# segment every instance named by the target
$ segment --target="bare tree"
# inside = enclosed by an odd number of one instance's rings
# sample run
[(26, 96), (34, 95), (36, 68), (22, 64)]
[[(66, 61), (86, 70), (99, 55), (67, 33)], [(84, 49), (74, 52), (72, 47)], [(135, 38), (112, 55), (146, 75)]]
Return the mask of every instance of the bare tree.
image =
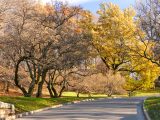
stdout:
[(144, 31), (145, 31), (147, 35), (147, 39), (153, 41), (153, 40), (158, 42), (160, 39), (160, 8), (159, 10), (160, 6), (160, 1), (158, 0), (143, 0), (145, 1), (138, 2), (137, 6), (138, 14), (139, 15), (137, 15), (141, 22), (141, 26)]
[[(141, 42), (142, 42), (144, 46), (143, 53), (138, 51), (135, 52), (142, 57), (143, 57), (149, 60), (153, 63), (159, 66), (160, 66), (159, 54), (160, 32), (160, 1), (158, 0), (143, 0), (145, 1), (138, 2), (137, 7), (138, 14), (137, 16), (140, 21), (140, 25), (142, 29), (145, 33), (146, 36), (144, 38), (144, 35), (140, 34), (139, 33), (139, 38)], [(139, 49), (142, 51), (140, 48)]]
[[(15, 74), (14, 81), (16, 86), (23, 92), (24, 96), (32, 96), (36, 84), (38, 85), (37, 92), (37, 97), (42, 97), (42, 91), (43, 85), (46, 80), (46, 78), (48, 71), (65, 71), (71, 69), (76, 66), (80, 64), (87, 56), (81, 53), (87, 53), (89, 46), (90, 36), (84, 32), (77, 32), (76, 30), (79, 26), (74, 22), (78, 16), (81, 9), (78, 7), (73, 7), (59, 3), (55, 3), (53, 6), (49, 5), (43, 6), (38, 4), (31, 0), (19, 0), (21, 1), (13, 0), (12, 3), (11, 10), (7, 12), (9, 13), (5, 20), (4, 33), (3, 40), (4, 38), (4, 50), (7, 57), (11, 59), (14, 65), (14, 70)], [(30, 77), (29, 83), (28, 87), (23, 86), (19, 77), (19, 69), (21, 65), (26, 71)]]
[(76, 92), (77, 92), (77, 97), (79, 97), (79, 94), (82, 93), (89, 94), (87, 95), (91, 96), (91, 94), (106, 94), (110, 97), (114, 94), (122, 94), (126, 93), (126, 92), (123, 87), (125, 84), (125, 78), (121, 77), (123, 76), (118, 73), (114, 74), (110, 70), (107, 74), (105, 71), (105, 74), (100, 73), (89, 75), (91, 76), (73, 76), (72, 81), (70, 81), (71, 86), (69, 86), (69, 90)]

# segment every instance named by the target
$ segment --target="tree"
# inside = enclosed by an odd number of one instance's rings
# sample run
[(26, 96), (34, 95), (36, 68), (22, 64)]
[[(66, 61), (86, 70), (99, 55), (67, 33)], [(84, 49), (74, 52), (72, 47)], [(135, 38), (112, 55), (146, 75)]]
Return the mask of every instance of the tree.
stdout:
[[(86, 60), (90, 44), (89, 46), (90, 36), (84, 32), (77, 31), (80, 27), (76, 22), (76, 16), (80, 15), (81, 9), (78, 7), (74, 7), (70, 6), (60, 3), (56, 3), (52, 6), (53, 5), (47, 5), (43, 6), (31, 0), (26, 0), (16, 1), (11, 3), (17, 3), (12, 5), (12, 11), (8, 11), (8, 18), (4, 20), (6, 20), (4, 28), (5, 29), (5, 33), (3, 37), (5, 42), (4, 43), (4, 50), (6, 55), (11, 59), (14, 64), (15, 74), (14, 80), (17, 87), (23, 92), (24, 96), (31, 96), (36, 85), (38, 86), (37, 91), (37, 97), (42, 97), (42, 91), (43, 85), (46, 80), (46, 78), (48, 71), (65, 71), (73, 68), (82, 63), (85, 58)], [(20, 66), (23, 66), (26, 70), (31, 78), (27, 81), (31, 81), (30, 82), (28, 89), (20, 84), (19, 71)]]
[(138, 2), (137, 6), (137, 10), (138, 12), (137, 17), (139, 18), (140, 22), (140, 24), (143, 30), (145, 31), (146, 35), (147, 38), (145, 39), (150, 40), (157, 41), (157, 43), (160, 39), (160, 17), (159, 19), (160, 11), (159, 9), (160, 5), (160, 1), (158, 0), (144, 0), (146, 1), (142, 1)]
[(98, 52), (100, 56), (100, 57), (105, 64), (107, 69), (114, 71), (115, 73), (118, 71), (135, 71), (131, 69), (130, 68), (130, 62), (132, 59), (132, 54), (128, 47), (133, 45), (136, 39), (135, 34), (137, 30), (136, 26), (136, 22), (134, 21), (135, 11), (134, 12), (133, 8), (128, 8), (122, 11), (118, 6), (111, 3), (108, 4), (104, 3), (102, 5), (101, 3), (100, 10), (97, 12), (100, 16), (97, 25), (95, 25), (93, 33), (93, 43)]
[(159, 59), (159, 51), (160, 29), (160, 22), (159, 24), (160, 18), (159, 19), (160, 11), (159, 9), (160, 5), (160, 1), (158, 0), (145, 0), (147, 1), (142, 1), (137, 5), (137, 9), (138, 13), (137, 18), (138, 18), (140, 22), (140, 26), (144, 32), (145, 33), (142, 37), (141, 33), (139, 36), (139, 39), (143, 45), (144, 46), (145, 46), (143, 50), (140, 50), (144, 52), (139, 52), (137, 51), (140, 56), (145, 58), (149, 60), (153, 63), (159, 66), (160, 66)]
[[(24, 0), (19, 1), (13, 0), (15, 1), (10, 1), (11, 4), (10, 11), (7, 11), (7, 15), (5, 19), (5, 24), (3, 28), (4, 30), (3, 41), (4, 39), (4, 50), (5, 56), (8, 56), (8, 59), (12, 60), (12, 61), (14, 68), (15, 75), (14, 78), (15, 85), (23, 92), (24, 96), (31, 96), (31, 95), (33, 92), (35, 84), (35, 79), (31, 79), (30, 85), (29, 88), (24, 87), (26, 86), (21, 85), (21, 81), (19, 77), (19, 72), (20, 66), (26, 67), (24, 62), (28, 62), (33, 56), (33, 48), (32, 39), (33, 41), (35, 36), (34, 36), (36, 28), (35, 22), (33, 19), (33, 14), (36, 12), (34, 6), (35, 8), (35, 4), (31, 4), (33, 3), (32, 1)], [(29, 67), (29, 64), (26, 65)], [(27, 69), (30, 70), (29, 68)]]
[(5, 66), (0, 66), (0, 81), (4, 83), (3, 91), (5, 92), (9, 92), (9, 87), (11, 82), (12, 84), (12, 81), (11, 81), (13, 77), (12, 72), (11, 70), (4, 67)]
[(135, 72), (131, 74), (125, 75), (126, 79), (126, 84), (124, 88), (124, 89), (128, 91), (128, 95), (130, 96), (133, 95), (134, 91), (139, 90), (149, 90), (154, 88), (154, 82), (157, 77), (158, 77), (159, 73), (159, 68), (158, 66), (154, 64), (150, 61), (142, 57), (138, 60), (141, 61), (141, 65), (139, 61), (139, 64), (136, 69), (140, 69), (139, 72)]
[(10, 60), (6, 58), (8, 57), (6, 56), (5, 56), (4, 52), (4, 48), (3, 33), (4, 29), (3, 28), (6, 15), (6, 12), (10, 10), (11, 3), (10, 5), (9, 1), (1, 0), (0, 3), (0, 82), (1, 80), (4, 84), (4, 89), (3, 87), (4, 92), (9, 92), (9, 86), (14, 83), (13, 82), (12, 80), (13, 78), (12, 72), (13, 74), (12, 68), (12, 64)]
[[(129, 91), (132, 92), (138, 89), (142, 89), (147, 88), (152, 86), (153, 88), (153, 81), (157, 74), (157, 67), (153, 65), (148, 61), (150, 58), (147, 61), (143, 56), (149, 57), (148, 56), (149, 55), (153, 54), (153, 51), (151, 50), (155, 43), (153, 42), (148, 43), (147, 41), (139, 41), (139, 39), (143, 39), (145, 38), (145, 34), (139, 25), (139, 20), (135, 19), (135, 12), (132, 8), (128, 8), (124, 10), (121, 10), (117, 5), (111, 4), (113, 3), (108, 4), (102, 3), (101, 6), (100, 11), (99, 9), (98, 13), (100, 16), (97, 25), (94, 26), (93, 33), (93, 44), (97, 50), (102, 60), (105, 64), (107, 69), (110, 70), (114, 71), (114, 73), (118, 72), (122, 72), (120, 73), (127, 78), (126, 83), (128, 87), (125, 88)], [(140, 78), (136, 80), (132, 75), (135, 75)], [(147, 67), (148, 70), (146, 70), (146, 66), (150, 66), (150, 68)]]
[[(89, 52), (91, 37), (83, 31), (81, 31), (79, 24), (75, 23), (82, 19), (78, 19), (76, 18), (81, 16), (82, 9), (81, 11), (80, 8), (64, 6), (65, 5), (61, 5), (60, 8), (57, 8), (57, 14), (56, 14), (59, 19), (57, 19), (58, 22), (61, 18), (64, 23), (59, 26), (56, 30), (57, 30), (57, 40), (55, 44), (51, 45), (52, 48), (51, 49), (52, 51), (47, 53), (47, 60), (45, 68), (48, 70), (53, 71), (53, 74), (51, 75), (55, 75), (54, 73), (58, 71), (58, 75), (60, 73), (68, 73), (66, 74), (61, 75), (63, 78), (63, 82), (65, 82), (70, 70), (77, 67), (78, 65), (82, 64), (83, 61), (88, 58)], [(51, 95), (52, 92), (53, 93), (57, 96), (54, 97), (58, 97), (57, 94), (57, 93), (54, 87), (53, 78), (50, 82), (50, 79), (48, 83), (46, 80), (47, 85), (51, 87), (53, 89), (49, 89)], [(45, 23), (48, 23), (49, 22), (44, 23), (44, 26), (52, 28), (54, 24), (49, 25)], [(61, 92), (64, 90), (65, 86), (62, 86), (62, 90), (59, 95), (60, 96), (61, 96)], [(61, 15), (61, 14), (64, 14), (62, 18)], [(53, 22), (54, 23), (54, 21), (50, 21), (51, 23)], [(53, 53), (51, 52), (54, 51), (56, 51)], [(54, 76), (51, 77), (54, 78)], [(54, 13), (53, 16), (55, 15)]]
[(123, 94), (125, 93), (125, 89), (124, 91), (123, 87), (125, 84), (125, 79), (119, 74), (118, 73), (114, 74), (110, 71), (109, 73), (105, 73), (105, 74), (100, 73), (94, 74), (90, 76), (86, 76), (82, 77), (78, 76), (74, 76), (74, 80), (70, 82), (71, 86), (69, 86), (69, 90), (77, 92), (77, 97), (79, 97), (79, 94), (82, 93), (89, 94), (89, 96), (92, 94), (106, 94), (110, 97), (114, 94)]

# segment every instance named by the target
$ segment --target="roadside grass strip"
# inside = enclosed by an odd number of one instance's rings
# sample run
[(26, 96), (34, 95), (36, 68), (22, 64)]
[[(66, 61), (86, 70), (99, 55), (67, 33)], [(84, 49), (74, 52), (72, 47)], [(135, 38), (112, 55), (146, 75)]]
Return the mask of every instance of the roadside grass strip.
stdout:
[(76, 97), (70, 97), (54, 98), (42, 98), (26, 97), (0, 97), (0, 101), (7, 103), (10, 103), (14, 105), (15, 106), (15, 110), (16, 114), (27, 112), (33, 111), (49, 107), (62, 104), (69, 103), (73, 103), (77, 101), (86, 100), (84, 99), (89, 99), (91, 98), (83, 97), (78, 98)]
[(150, 118), (152, 119), (150, 120), (160, 120), (160, 97), (149, 97), (151, 98), (147, 98), (144, 103), (144, 106), (148, 113)]

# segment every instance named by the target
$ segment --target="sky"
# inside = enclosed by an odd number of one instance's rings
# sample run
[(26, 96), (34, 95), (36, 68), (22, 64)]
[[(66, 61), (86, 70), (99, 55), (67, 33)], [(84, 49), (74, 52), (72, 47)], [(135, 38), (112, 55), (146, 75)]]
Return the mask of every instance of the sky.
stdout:
[[(103, 2), (111, 2), (117, 4), (123, 9), (132, 5), (134, 6), (135, 2), (135, 0), (56, 0), (59, 1), (66, 2), (72, 5), (79, 5), (83, 8), (91, 11), (94, 13), (96, 13), (96, 12), (99, 8), (99, 4)], [(51, 0), (42, 0), (43, 2), (47, 2)]]
[(82, 3), (84, 2), (80, 3), (80, 4), (82, 7), (91, 11), (94, 13), (96, 13), (96, 12), (99, 8), (99, 4), (103, 2), (111, 2), (117, 4), (123, 9), (128, 7), (132, 5), (133, 7), (135, 3), (135, 0), (88, 0), (88, 3), (87, 0), (85, 1), (87, 2)]

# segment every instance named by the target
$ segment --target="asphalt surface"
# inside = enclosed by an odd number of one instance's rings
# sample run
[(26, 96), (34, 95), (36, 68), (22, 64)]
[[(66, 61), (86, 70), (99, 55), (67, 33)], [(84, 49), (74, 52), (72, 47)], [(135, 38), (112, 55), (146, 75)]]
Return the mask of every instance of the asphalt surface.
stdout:
[(32, 115), (17, 119), (18, 120), (145, 120), (141, 106), (142, 106), (142, 102), (144, 98), (120, 98), (118, 99), (104, 99), (92, 101), (78, 103), (76, 104), (65, 105), (61, 107), (48, 110), (36, 113)]

